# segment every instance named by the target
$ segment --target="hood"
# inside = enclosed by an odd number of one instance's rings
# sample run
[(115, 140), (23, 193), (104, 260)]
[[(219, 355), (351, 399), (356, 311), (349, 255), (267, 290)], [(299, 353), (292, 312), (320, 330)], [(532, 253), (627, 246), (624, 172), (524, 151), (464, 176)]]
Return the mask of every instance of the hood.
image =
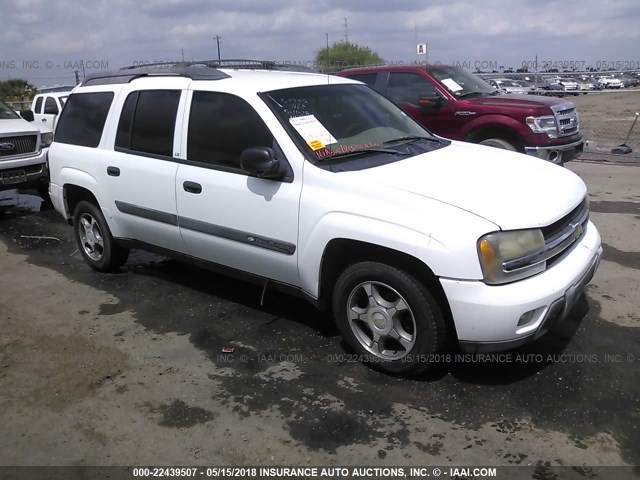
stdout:
[[(4, 119), (0, 120), (0, 134), (4, 136), (8, 135), (12, 135), (29, 133), (33, 133), (35, 134), (43, 130), (40, 130), (38, 125), (27, 121), (21, 118), (16, 119)], [(52, 130), (46, 129), (50, 132)]]
[(375, 168), (346, 174), (362, 177), (353, 180), (359, 182), (372, 182), (446, 203), (479, 216), (497, 225), (504, 230), (522, 229), (549, 225), (567, 214), (583, 200), (586, 194), (586, 186), (579, 177), (567, 169), (536, 158), (495, 148), (453, 141), (448, 147)]
[(552, 107), (551, 106), (565, 103), (570, 104), (570, 102), (554, 97), (534, 95), (505, 94), (499, 95), (467, 99), (466, 101), (478, 105), (487, 105), (492, 106), (535, 109), (544, 106)]

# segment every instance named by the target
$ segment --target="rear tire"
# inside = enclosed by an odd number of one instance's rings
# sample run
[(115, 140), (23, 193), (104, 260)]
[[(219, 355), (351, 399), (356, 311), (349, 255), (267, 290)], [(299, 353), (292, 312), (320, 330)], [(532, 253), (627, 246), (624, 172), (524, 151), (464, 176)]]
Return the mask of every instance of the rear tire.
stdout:
[(80, 201), (74, 210), (74, 234), (78, 248), (86, 262), (90, 267), (98, 271), (105, 272), (113, 271), (125, 263), (129, 254), (129, 249), (119, 246), (115, 242), (100, 208), (87, 201)]
[(350, 265), (339, 277), (334, 288), (332, 306), (337, 325), (344, 340), (366, 364), (377, 370), (396, 375), (415, 376), (423, 373), (440, 361), (438, 354), (443, 352), (446, 344), (446, 325), (440, 308), (427, 289), (411, 275), (394, 267), (376, 262), (366, 261)]
[(492, 147), (499, 148), (511, 151), (517, 151), (516, 147), (508, 141), (498, 138), (489, 138), (479, 142), (480, 145), (490, 146)]

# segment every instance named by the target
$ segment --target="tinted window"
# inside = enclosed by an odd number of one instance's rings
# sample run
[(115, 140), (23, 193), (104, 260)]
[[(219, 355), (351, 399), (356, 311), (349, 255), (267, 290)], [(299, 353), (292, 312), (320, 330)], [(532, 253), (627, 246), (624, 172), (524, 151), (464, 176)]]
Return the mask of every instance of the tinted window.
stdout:
[(100, 92), (98, 93), (82, 93), (70, 95), (58, 123), (55, 136), (55, 142), (72, 144), (90, 147), (97, 147), (100, 141), (107, 116), (114, 96), (113, 92)]
[(419, 98), (422, 96), (435, 96), (440, 94), (432, 83), (418, 74), (406, 72), (391, 72), (389, 77), (387, 89), (387, 96), (396, 103), (406, 103), (414, 105), (419, 105)]
[(43, 101), (43, 97), (38, 97), (36, 101), (35, 108), (35, 112), (33, 113), (41, 113), (41, 109)]
[(360, 81), (369, 85), (372, 87), (376, 87), (375, 86), (377, 75), (376, 73), (369, 73), (365, 74), (361, 74), (349, 75), (348, 78), (355, 80)]
[(59, 112), (58, 107), (54, 98), (52, 97), (47, 97), (45, 104), (44, 113), (44, 114), (48, 114), (57, 115)]
[(246, 148), (262, 146), (272, 148), (273, 144), (273, 136), (255, 110), (245, 101), (232, 95), (210, 92), (194, 92), (189, 121), (187, 156), (189, 160), (240, 169), (240, 154)]
[(139, 94), (139, 92), (134, 92), (129, 94), (125, 102), (121, 113), (116, 136), (115, 146), (120, 148), (129, 149), (131, 148), (131, 132), (135, 110)]
[(116, 137), (116, 147), (152, 154), (167, 156), (172, 156), (176, 115), (181, 92), (177, 90), (150, 90), (130, 93), (123, 107)]

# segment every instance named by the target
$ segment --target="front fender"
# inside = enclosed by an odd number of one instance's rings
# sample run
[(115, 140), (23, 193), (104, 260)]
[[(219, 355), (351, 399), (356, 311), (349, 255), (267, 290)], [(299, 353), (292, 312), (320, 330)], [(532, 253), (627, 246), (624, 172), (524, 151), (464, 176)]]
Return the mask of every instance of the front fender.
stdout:
[(492, 114), (488, 115), (483, 115), (472, 119), (463, 125), (461, 131), (461, 138), (463, 138), (467, 141), (473, 140), (475, 132), (485, 129), (499, 129), (507, 131), (518, 138), (522, 144), (524, 141), (522, 132), (525, 125), (511, 117), (505, 115)]
[(301, 287), (315, 298), (319, 296), (319, 285), (323, 254), (328, 244), (335, 239), (342, 239), (358, 241), (366, 243), (374, 243), (378, 246), (398, 251), (419, 258), (422, 254), (423, 246), (440, 249), (445, 247), (423, 233), (403, 226), (390, 224), (373, 218), (342, 212), (329, 212), (319, 219), (299, 248), (299, 267)]

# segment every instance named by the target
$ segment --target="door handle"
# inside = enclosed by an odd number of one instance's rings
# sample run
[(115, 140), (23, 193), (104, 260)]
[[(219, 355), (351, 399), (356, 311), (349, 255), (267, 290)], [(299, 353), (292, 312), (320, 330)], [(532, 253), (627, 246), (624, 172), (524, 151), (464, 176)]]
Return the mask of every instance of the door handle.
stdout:
[(200, 184), (193, 182), (189, 181), (185, 181), (183, 184), (183, 188), (186, 192), (191, 193), (198, 194), (202, 192), (202, 187)]
[(107, 169), (107, 174), (110, 176), (118, 177), (120, 174), (120, 169), (117, 167), (109, 166)]
[(48, 119), (45, 118), (41, 119), (42, 122), (46, 122), (47, 120)]

